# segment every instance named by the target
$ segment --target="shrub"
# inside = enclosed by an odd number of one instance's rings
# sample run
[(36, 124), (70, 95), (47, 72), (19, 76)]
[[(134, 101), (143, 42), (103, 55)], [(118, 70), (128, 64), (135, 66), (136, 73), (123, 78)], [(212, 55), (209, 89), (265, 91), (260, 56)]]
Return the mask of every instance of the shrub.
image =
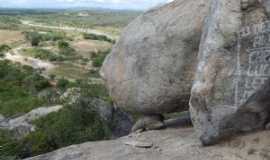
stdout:
[(66, 89), (68, 87), (69, 83), (69, 81), (63, 78), (62, 78), (58, 80), (57, 83), (57, 87), (61, 89)]
[(14, 160), (19, 158), (17, 153), (19, 153), (21, 149), (20, 146), (15, 139), (12, 138), (12, 133), (8, 131), (2, 130), (0, 130), (0, 160)]
[(3, 44), (4, 45), (0, 45), (0, 58), (6, 57), (5, 56), (5, 52), (7, 52), (12, 48), (10, 46)]
[(30, 56), (34, 56), (32, 57), (40, 59), (42, 60), (57, 61), (61, 61), (65, 59), (63, 56), (59, 55), (56, 54), (48, 50), (40, 48), (32, 48), (28, 49), (24, 49), (24, 53)]
[(3, 53), (8, 51), (12, 48), (10, 46), (3, 44), (4, 45), (0, 45), (0, 53)]
[(4, 58), (5, 57), (5, 53), (1, 53), (0, 51), (0, 58)]
[(60, 49), (64, 49), (69, 47), (69, 43), (65, 41), (59, 41), (58, 44), (58, 48)]
[(100, 35), (89, 33), (90, 34), (84, 33), (83, 35), (84, 39), (96, 40), (101, 41), (105, 41), (110, 43), (114, 43), (116, 42), (112, 39), (104, 35)]
[(96, 67), (101, 67), (106, 57), (110, 52), (110, 50), (106, 50), (108, 51), (101, 51), (94, 55), (96, 56), (92, 57), (93, 62), (93, 66)]
[(30, 40), (31, 45), (34, 46), (38, 46), (42, 39), (42, 36), (37, 32), (26, 32), (25, 35), (26, 33), (26, 38), (29, 42)]
[(26, 39), (30, 41), (33, 47), (34, 46), (38, 46), (40, 42), (45, 41), (56, 41), (65, 39), (66, 37), (64, 33), (56, 32), (39, 33), (37, 32), (25, 32)]
[(65, 41), (60, 41), (58, 42), (59, 54), (62, 55), (67, 56), (71, 56), (75, 54), (75, 50), (74, 49), (70, 47), (69, 43)]

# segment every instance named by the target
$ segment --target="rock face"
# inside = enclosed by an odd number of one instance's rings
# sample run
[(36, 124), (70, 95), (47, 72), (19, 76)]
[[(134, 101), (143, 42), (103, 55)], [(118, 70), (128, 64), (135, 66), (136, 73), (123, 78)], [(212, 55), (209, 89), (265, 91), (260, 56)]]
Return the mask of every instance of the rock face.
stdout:
[(196, 67), (198, 48), (202, 30), (203, 21), (209, 10), (209, 6), (210, 0), (177, 0), (169, 4), (159, 8), (151, 10), (140, 16), (130, 24), (124, 30), (120, 39), (114, 47), (111, 53), (106, 59), (103, 65), (101, 72), (112, 97), (119, 107), (122, 107), (128, 110), (145, 114), (159, 114), (181, 110), (187, 110), (194, 73)]
[(115, 140), (98, 142), (91, 142), (72, 146), (58, 150), (54, 152), (28, 159), (26, 160), (186, 160), (240, 160), (266, 160), (270, 158), (270, 150), (269, 146), (270, 142), (269, 135), (269, 131), (268, 131), (237, 137), (231, 140), (212, 147), (202, 147), (192, 128), (185, 128), (183, 129), (169, 129), (161, 131), (155, 131), (145, 132), (141, 134), (135, 134)]
[(235, 132), (244, 131), (250, 131), (261, 128), (266, 124), (269, 117), (269, 104), (268, 99), (270, 94), (269, 83), (266, 83), (270, 76), (269, 55), (269, 47), (270, 43), (269, 39), (270, 31), (269, 33), (270, 26), (269, 22), (264, 22), (268, 19), (269, 1), (245, 0), (213, 0), (211, 6), (211, 11), (205, 22), (198, 58), (199, 62), (197, 68), (195, 81), (192, 90), (190, 103), (192, 119), (196, 130), (203, 144), (207, 145), (215, 143), (220, 139)]

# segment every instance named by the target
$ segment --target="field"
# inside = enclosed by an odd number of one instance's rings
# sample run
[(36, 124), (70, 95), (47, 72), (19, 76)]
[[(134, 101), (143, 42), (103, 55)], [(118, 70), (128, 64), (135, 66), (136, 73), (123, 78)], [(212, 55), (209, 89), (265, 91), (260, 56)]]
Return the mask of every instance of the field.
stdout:
[(0, 30), (0, 45), (4, 44), (8, 44), (8, 45), (23, 41), (24, 39), (24, 37), (22, 33), (21, 32), (21, 31), (4, 30)]

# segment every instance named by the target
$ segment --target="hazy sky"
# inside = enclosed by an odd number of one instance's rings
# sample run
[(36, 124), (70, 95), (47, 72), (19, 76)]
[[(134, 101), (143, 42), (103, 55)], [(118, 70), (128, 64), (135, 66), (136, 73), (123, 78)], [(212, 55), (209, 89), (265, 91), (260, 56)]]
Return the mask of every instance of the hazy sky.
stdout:
[(173, 0), (0, 0), (0, 7), (23, 8), (56, 8), (77, 7), (100, 7), (104, 8), (121, 9), (147, 9), (155, 6), (160, 4), (172, 1)]

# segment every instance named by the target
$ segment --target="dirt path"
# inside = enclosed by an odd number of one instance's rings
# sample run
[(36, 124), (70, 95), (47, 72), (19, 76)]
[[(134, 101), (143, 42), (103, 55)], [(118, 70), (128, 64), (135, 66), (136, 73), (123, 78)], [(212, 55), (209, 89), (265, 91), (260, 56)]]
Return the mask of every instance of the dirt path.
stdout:
[(27, 65), (33, 67), (34, 69), (38, 69), (42, 71), (42, 75), (46, 77), (50, 76), (48, 75), (49, 71), (55, 68), (55, 65), (47, 61), (42, 61), (42, 60), (30, 57), (21, 55), (20, 51), (24, 48), (28, 48), (26, 47), (28, 46), (22, 45), (18, 47), (17, 47), (6, 53), (6, 55), (4, 59), (10, 60), (10, 61), (19, 63), (23, 65)]
[(115, 39), (110, 35), (106, 33), (102, 32), (101, 32), (97, 30), (86, 28), (80, 28), (64, 26), (53, 26), (37, 23), (31, 21), (27, 21), (21, 20), (22, 24), (25, 25), (35, 27), (37, 27), (51, 29), (61, 30), (68, 31), (72, 31), (86, 33), (101, 35), (107, 36), (108, 37), (112, 39)]

